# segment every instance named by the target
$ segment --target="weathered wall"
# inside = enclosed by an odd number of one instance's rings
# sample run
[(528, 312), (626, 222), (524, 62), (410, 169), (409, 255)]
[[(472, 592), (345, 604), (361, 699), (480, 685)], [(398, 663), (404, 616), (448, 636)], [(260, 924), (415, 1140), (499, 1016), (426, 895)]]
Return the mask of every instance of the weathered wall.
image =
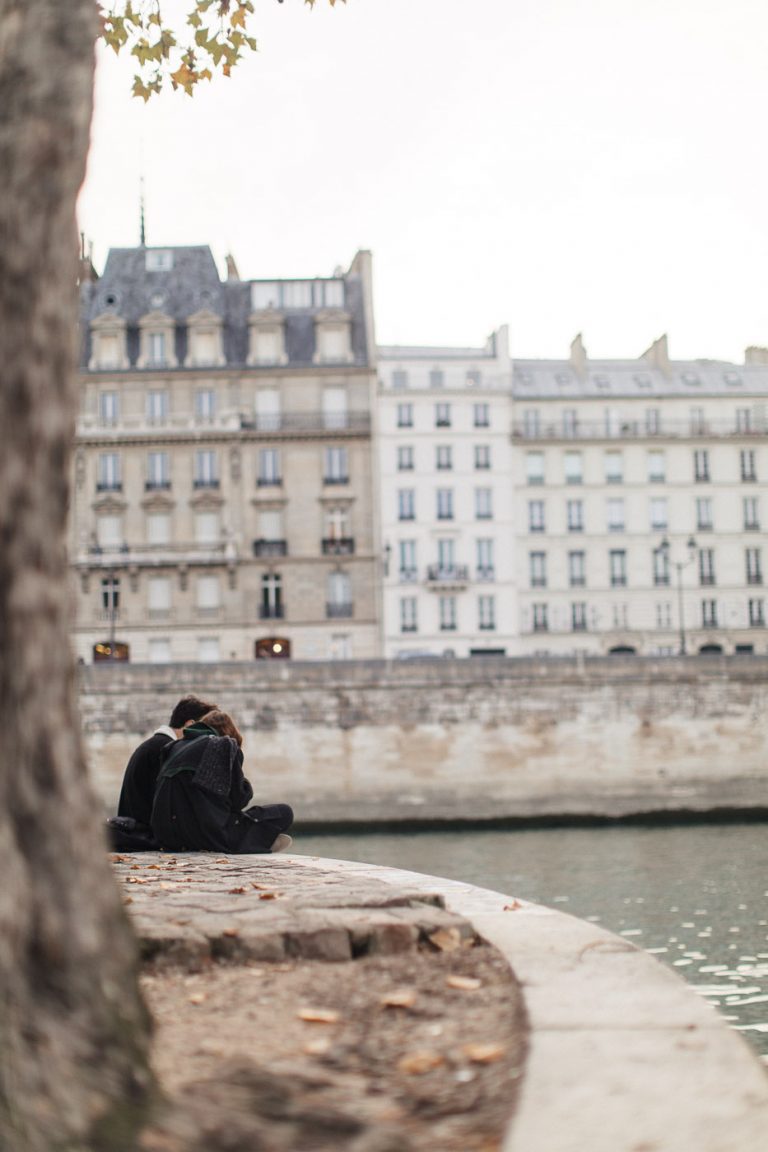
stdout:
[(231, 711), (245, 735), (246, 772), (254, 784), (257, 800), (287, 800), (303, 821), (487, 818), (565, 814), (621, 815), (655, 810), (768, 807), (768, 660), (758, 658), (481, 660), (419, 662), (281, 663), (146, 666), (94, 665), (81, 668), (81, 711), (93, 776), (106, 804), (114, 807), (123, 767), (136, 743), (167, 718), (177, 698), (196, 691)]

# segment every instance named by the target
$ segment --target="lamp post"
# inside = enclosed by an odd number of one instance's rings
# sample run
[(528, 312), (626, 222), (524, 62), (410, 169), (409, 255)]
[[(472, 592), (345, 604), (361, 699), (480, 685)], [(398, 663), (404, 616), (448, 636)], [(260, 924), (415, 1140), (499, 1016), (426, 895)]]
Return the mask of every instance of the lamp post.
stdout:
[[(683, 570), (695, 561), (697, 548), (697, 544), (693, 536), (690, 536), (687, 542), (688, 558), (684, 560), (672, 560), (677, 574), (678, 607), (680, 647), (679, 652), (681, 656), (687, 655), (684, 615), (683, 588), (683, 581), (682, 576)], [(657, 550), (666, 557), (667, 563), (669, 563), (671, 550), (669, 540), (664, 536)]]

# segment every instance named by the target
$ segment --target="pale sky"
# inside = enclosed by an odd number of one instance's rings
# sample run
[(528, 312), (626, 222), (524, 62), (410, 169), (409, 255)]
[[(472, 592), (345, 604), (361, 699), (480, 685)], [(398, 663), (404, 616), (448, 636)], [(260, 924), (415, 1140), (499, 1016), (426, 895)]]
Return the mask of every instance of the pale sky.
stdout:
[[(364, 247), (373, 251), (378, 342), (382, 343), (480, 344), (498, 324), (509, 322), (513, 356), (563, 356), (579, 330), (592, 357), (639, 356), (658, 335), (669, 332), (671, 356), (740, 359), (747, 344), (768, 344), (768, 5), (765, 0), (352, 0), (331, 10), (323, 0), (311, 12), (298, 0), (257, 0), (251, 27), (261, 50), (238, 66), (232, 77), (201, 87), (193, 99), (172, 91), (145, 105), (130, 96), (132, 63), (100, 49), (92, 152), (79, 215), (100, 268), (109, 247), (139, 243), (139, 172), (145, 173), (148, 244), (209, 244), (219, 262), (231, 250), (243, 278), (328, 275)], [(185, 7), (182, 0), (164, 0), (165, 12)]]

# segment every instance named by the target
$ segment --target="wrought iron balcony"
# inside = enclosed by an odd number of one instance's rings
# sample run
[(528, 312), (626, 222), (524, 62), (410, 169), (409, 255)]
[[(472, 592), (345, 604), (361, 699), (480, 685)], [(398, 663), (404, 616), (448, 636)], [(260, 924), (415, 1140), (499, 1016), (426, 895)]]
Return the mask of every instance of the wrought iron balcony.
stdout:
[(434, 564), (427, 567), (427, 583), (444, 587), (449, 586), (463, 585), (469, 582), (469, 565), (452, 565), (442, 566), (438, 564)]
[(353, 615), (353, 602), (346, 602), (332, 603), (330, 602), (326, 604), (326, 617), (330, 619), (343, 618), (351, 618)]
[(321, 542), (321, 551), (323, 555), (352, 555), (355, 551), (355, 539), (351, 537), (338, 537), (336, 538), (323, 538)]
[(288, 548), (286, 539), (258, 539), (253, 541), (253, 555), (256, 557), (281, 557), (288, 555)]
[(285, 607), (282, 603), (272, 604), (267, 604), (263, 603), (259, 605), (259, 618), (264, 620), (279, 619), (283, 619), (285, 615)]

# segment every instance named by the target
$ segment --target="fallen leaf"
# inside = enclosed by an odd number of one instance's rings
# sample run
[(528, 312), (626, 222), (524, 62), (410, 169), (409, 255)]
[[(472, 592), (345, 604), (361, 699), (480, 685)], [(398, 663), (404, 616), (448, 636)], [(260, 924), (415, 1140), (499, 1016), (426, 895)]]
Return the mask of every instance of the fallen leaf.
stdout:
[(178, 886), (178, 884), (174, 882), (161, 881), (159, 884), (159, 888), (163, 890), (175, 890)]
[(458, 949), (461, 945), (461, 939), (460, 934), (457, 928), (453, 927), (447, 929), (441, 928), (432, 933), (428, 937), (429, 940), (438, 950), (448, 952)]
[(123, 898), (123, 902), (125, 905), (130, 904), (133, 902), (133, 897), (129, 896), (124, 896)]
[(238, 887), (234, 887), (228, 890), (228, 894), (243, 894), (247, 891), (245, 887), (240, 886)]
[(255, 889), (260, 890), (266, 890), (267, 886), (260, 884), (256, 882), (251, 882), (251, 886)]
[(234, 927), (229, 927), (224, 929), (222, 935), (229, 938), (234, 938), (239, 936), (239, 930)]
[(131, 858), (123, 855), (117, 854), (111, 854), (110, 858), (111, 862), (125, 862)]
[(125, 881), (128, 884), (146, 884), (150, 882), (147, 878), (133, 877), (127, 877)]
[(412, 1052), (402, 1057), (398, 1062), (397, 1066), (400, 1071), (410, 1075), (422, 1075), (444, 1064), (444, 1057), (436, 1051), (426, 1049)]
[(326, 1054), (331, 1049), (331, 1041), (327, 1038), (316, 1038), (308, 1041), (303, 1047), (303, 1052), (308, 1055), (319, 1056)]
[(131, 870), (140, 870), (141, 866), (137, 863), (135, 863), (131, 865)]
[(156, 863), (152, 863), (152, 864), (145, 865), (148, 870), (160, 870), (162, 866), (161, 865)]
[(518, 900), (514, 899), (511, 903), (504, 906), (503, 911), (514, 911), (519, 909), (522, 907), (522, 903)]
[(381, 1000), (381, 1004), (386, 1007), (401, 1008), (411, 1008), (415, 1003), (417, 998), (416, 993), (413, 989), (402, 988), (404, 989), (396, 989), (384, 996)]
[(454, 989), (468, 991), (473, 991), (478, 989), (483, 985), (480, 979), (458, 975), (448, 975), (445, 981), (447, 987)]
[(203, 1003), (207, 998), (207, 993), (201, 992), (191, 994), (188, 998), (188, 1002), (194, 1005), (198, 1005)]
[(462, 1051), (472, 1062), (484, 1064), (495, 1062), (503, 1058), (506, 1052), (505, 1046), (499, 1044), (487, 1043), (471, 1043), (463, 1046)]
[(278, 894), (273, 892), (262, 892), (259, 896), (259, 900), (273, 900), (278, 898)]
[(220, 863), (228, 863), (230, 862), (229, 858), (218, 858), (213, 862)]
[(305, 1008), (299, 1010), (297, 1013), (298, 1018), (308, 1022), (324, 1023), (329, 1024), (338, 1022), (340, 1019), (340, 1015), (337, 1011), (319, 1008)]

